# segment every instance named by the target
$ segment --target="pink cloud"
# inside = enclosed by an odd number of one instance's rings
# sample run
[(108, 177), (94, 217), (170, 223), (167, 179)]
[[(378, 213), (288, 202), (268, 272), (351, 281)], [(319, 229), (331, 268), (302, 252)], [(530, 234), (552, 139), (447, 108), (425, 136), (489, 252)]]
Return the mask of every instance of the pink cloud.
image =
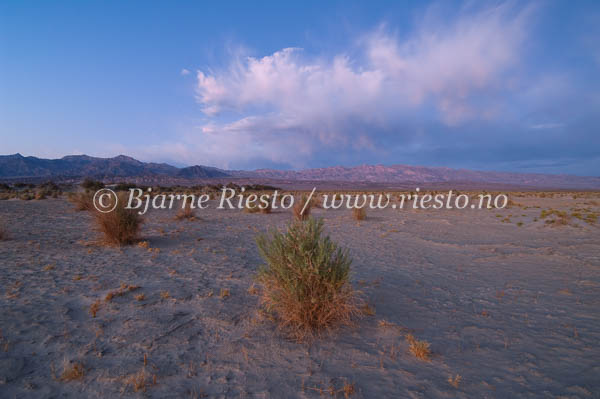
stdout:
[[(494, 7), (474, 10), (465, 9), (450, 23), (430, 9), (412, 34), (402, 37), (392, 33), (384, 26), (356, 40), (356, 48), (327, 57), (309, 57), (300, 48), (286, 48), (264, 57), (245, 57), (235, 54), (227, 68), (211, 71), (197, 71), (196, 97), (208, 120), (194, 137), (193, 145), (214, 163), (231, 156), (241, 157), (252, 156), (301, 167), (313, 151), (324, 146), (334, 148), (363, 146), (374, 151), (378, 150), (370, 136), (371, 131), (393, 131), (404, 115), (421, 111), (425, 107), (436, 111), (438, 122), (455, 127), (470, 120), (489, 120), (497, 115), (498, 106), (478, 103), (481, 96), (491, 98), (503, 91), (510, 90), (522, 56), (522, 46), (526, 39), (532, 7), (516, 7), (511, 3), (504, 3)], [(228, 116), (227, 123), (217, 116), (226, 112)], [(231, 121), (231, 113), (240, 117)]]

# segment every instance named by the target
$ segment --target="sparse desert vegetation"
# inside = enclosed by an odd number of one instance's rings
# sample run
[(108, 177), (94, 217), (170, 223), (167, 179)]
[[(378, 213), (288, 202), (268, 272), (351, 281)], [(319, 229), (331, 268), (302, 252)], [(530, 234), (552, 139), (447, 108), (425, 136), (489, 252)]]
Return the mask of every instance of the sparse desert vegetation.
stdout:
[[(319, 397), (450, 397), (459, 394), (470, 397), (537, 395), (542, 384), (554, 396), (591, 397), (597, 386), (595, 372), (600, 326), (596, 318), (598, 294), (598, 223), (592, 223), (600, 202), (598, 193), (512, 193), (512, 208), (471, 211), (369, 210), (369, 223), (355, 223), (348, 209), (324, 209), (312, 206), (309, 220), (291, 223), (299, 227), (292, 240), (287, 238), (293, 210), (278, 209), (267, 217), (216, 209), (218, 195), (206, 210), (195, 210), (202, 223), (181, 223), (174, 219), (179, 209), (151, 212), (144, 217), (143, 240), (132, 246), (99, 245), (93, 212), (77, 212), (66, 199), (10, 200), (0, 202), (0, 218), (10, 233), (10, 239), (1, 243), (0, 346), (0, 396), (84, 396), (211, 397), (226, 396)], [(285, 296), (268, 298), (259, 268), (268, 268), (255, 239), (262, 234), (271, 247), (275, 231), (282, 237), (272, 258), (281, 262), (321, 265), (304, 274), (289, 273), (278, 285)], [(328, 316), (314, 316), (342, 282), (361, 291), (356, 317), (337, 318), (340, 307), (334, 306)], [(335, 273), (334, 252), (308, 234), (315, 219), (322, 219), (320, 239), (327, 237), (353, 259), (350, 273)], [(272, 282), (287, 274), (276, 267), (262, 277)], [(574, 374), (567, 375), (559, 364), (573, 364)], [(309, 306), (309, 311), (298, 318), (292, 310)], [(567, 224), (545, 223), (565, 216)], [(267, 303), (291, 303), (295, 306), (271, 306)], [(515, 366), (525, 356), (527, 366)]]
[(98, 300), (91, 304), (90, 307), (89, 312), (92, 317), (95, 318), (101, 306), (101, 302)]
[(146, 392), (146, 389), (149, 384), (149, 377), (146, 372), (145, 368), (143, 368), (137, 372), (130, 375), (125, 378), (125, 390), (130, 389), (134, 392)]
[(259, 212), (263, 214), (270, 214), (272, 211), (272, 204), (269, 202), (266, 206), (264, 205), (259, 206)]
[(267, 265), (260, 269), (258, 278), (263, 290), (262, 302), (266, 309), (275, 313), (282, 327), (289, 331), (294, 338), (302, 340), (338, 323), (348, 324), (352, 317), (359, 314), (356, 295), (350, 283), (349, 278), (351, 261), (346, 252), (333, 243), (328, 236), (323, 236), (323, 221), (311, 218), (306, 223), (296, 222), (290, 225), (286, 234), (275, 232), (270, 236), (259, 236), (256, 241)]
[(104, 242), (110, 245), (129, 245), (135, 243), (139, 238), (139, 234), (143, 220), (136, 209), (126, 209), (126, 197), (120, 194), (118, 204), (113, 211), (104, 213), (97, 211), (93, 211), (94, 220), (97, 227), (104, 237)]
[(67, 382), (77, 380), (79, 380), (83, 378), (85, 374), (85, 369), (82, 363), (76, 362), (72, 363), (65, 361), (63, 370), (60, 376), (59, 380), (63, 382)]
[(251, 1), (4, 1), (0, 10), (0, 399), (209, 399), (600, 399), (600, 0)]
[(457, 374), (448, 378), (448, 382), (455, 388), (458, 388), (462, 379), (461, 375)]
[(254, 205), (252, 206), (246, 206), (243, 208), (243, 212), (252, 214), (260, 212), (260, 207), (259, 209), (258, 205)]
[(74, 205), (76, 210), (81, 211), (94, 211), (93, 200), (93, 194), (87, 191), (85, 192), (72, 193), (69, 195), (69, 199)]
[(292, 208), (294, 219), (296, 221), (304, 221), (309, 219), (312, 205), (310, 201), (308, 200), (308, 196), (302, 195), (299, 200), (295, 201), (295, 202)]
[(425, 341), (416, 339), (412, 334), (406, 334), (406, 340), (408, 343), (410, 352), (417, 358), (421, 360), (429, 361), (431, 353), (430, 348), (430, 344)]
[(358, 221), (365, 220), (366, 218), (366, 210), (363, 208), (353, 208), (352, 213), (353, 218)]
[(8, 238), (8, 234), (3, 224), (4, 224), (0, 219), (0, 241), (6, 240)]
[(105, 187), (105, 185), (103, 182), (99, 181), (89, 178), (85, 178), (81, 184), (81, 187), (85, 190), (90, 192), (94, 192), (101, 189)]
[(191, 203), (186, 201), (186, 202), (182, 207), (177, 213), (175, 217), (177, 221), (178, 220), (195, 220), (197, 217), (195, 210), (192, 208), (192, 204)]

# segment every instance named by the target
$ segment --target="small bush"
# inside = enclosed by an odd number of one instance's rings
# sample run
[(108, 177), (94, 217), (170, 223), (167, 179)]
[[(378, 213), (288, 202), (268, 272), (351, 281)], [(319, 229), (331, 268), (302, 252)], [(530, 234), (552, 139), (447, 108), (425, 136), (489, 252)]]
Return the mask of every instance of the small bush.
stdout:
[(295, 221), (304, 221), (309, 219), (312, 203), (312, 201), (307, 204), (303, 213), (304, 204), (308, 202), (308, 197), (305, 195), (303, 195), (300, 201), (296, 202), (295, 203), (292, 209)]
[(60, 187), (55, 183), (52, 181), (47, 181), (47, 182), (40, 184), (39, 188), (44, 190), (51, 191), (60, 191)]
[(146, 387), (148, 383), (145, 369), (141, 369), (140, 371), (127, 377), (125, 380), (125, 388), (131, 386), (134, 392), (146, 392)]
[(21, 193), (20, 199), (26, 201), (32, 200), (36, 198), (35, 197), (32, 193), (26, 192), (22, 194)]
[(351, 261), (346, 252), (333, 243), (328, 236), (322, 237), (323, 223), (312, 218), (306, 223), (295, 222), (291, 224), (285, 234), (275, 232), (269, 237), (262, 235), (256, 239), (261, 254), (266, 261), (266, 265), (259, 269), (258, 281), (262, 286), (262, 303), (268, 311), (273, 312), (279, 319), (281, 328), (288, 329), (292, 337), (300, 341), (310, 338), (313, 334), (338, 324), (349, 324), (352, 317), (360, 314), (358, 296), (349, 283), (349, 277)]
[(323, 199), (322, 195), (318, 195), (314, 197), (313, 198), (311, 202), (311, 207), (322, 209), (323, 209), (322, 202), (323, 204)]
[(431, 352), (429, 348), (430, 344), (425, 341), (418, 340), (411, 334), (406, 335), (406, 339), (409, 344), (409, 348), (412, 354), (419, 359), (429, 361)]
[(547, 219), (545, 224), (564, 225), (568, 225), (570, 216), (567, 212), (551, 209), (549, 210), (542, 210), (539, 217), (541, 219)]
[(359, 221), (362, 220), (366, 219), (366, 212), (364, 208), (353, 208), (352, 214), (354, 219)]
[(40, 190), (35, 193), (35, 199), (38, 200), (42, 200), (46, 199), (52, 193), (45, 190)]
[(76, 193), (69, 195), (69, 201), (74, 204), (76, 211), (91, 211), (95, 209), (93, 205), (93, 196), (90, 192), (86, 191), (87, 192)]
[(105, 242), (111, 245), (128, 245), (133, 243), (138, 240), (139, 232), (143, 221), (136, 209), (126, 209), (127, 199), (126, 194), (120, 194), (118, 203), (116, 207), (113, 211), (107, 213), (95, 212), (94, 217), (96, 223), (100, 231), (104, 234)]
[(95, 318), (100, 308), (101, 302), (98, 300), (96, 301), (90, 305), (89, 313), (91, 314), (93, 318)]
[(260, 209), (256, 204), (252, 206), (246, 206), (243, 208), (243, 212), (246, 213), (257, 213), (261, 210)]
[(259, 212), (263, 214), (270, 214), (272, 211), (272, 204), (269, 200), (269, 202), (267, 206), (264, 206), (264, 204), (260, 204), (262, 205), (259, 207)]
[(82, 379), (85, 373), (85, 367), (80, 363), (76, 362), (72, 364), (65, 362), (63, 371), (60, 377), (60, 381), (67, 382)]
[(186, 201), (182, 208), (179, 210), (175, 217), (176, 220), (182, 220), (186, 219), (189, 220), (194, 220), (196, 219), (196, 215), (191, 203)]
[(272, 206), (270, 201), (266, 207), (263, 203), (257, 202), (259, 203), (256, 203), (251, 206), (244, 207), (244, 212), (247, 213), (255, 213), (270, 214), (272, 211)]
[(120, 183), (119, 183), (115, 186), (114, 191), (124, 191), (128, 192), (131, 188), (135, 188), (138, 186), (134, 184), (126, 182), (122, 182)]
[(447, 381), (455, 388), (458, 388), (460, 383), (462, 379), (462, 376), (458, 374), (457, 373), (454, 377), (450, 376)]
[(96, 191), (101, 189), (105, 187), (104, 183), (88, 178), (87, 178), (81, 183), (81, 187), (85, 189), (85, 190)]

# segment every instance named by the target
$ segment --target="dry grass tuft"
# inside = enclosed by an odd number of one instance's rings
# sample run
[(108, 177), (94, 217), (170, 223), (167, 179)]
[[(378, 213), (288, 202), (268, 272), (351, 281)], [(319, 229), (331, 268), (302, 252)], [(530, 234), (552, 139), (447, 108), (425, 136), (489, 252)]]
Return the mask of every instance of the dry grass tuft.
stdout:
[(183, 207), (178, 212), (175, 217), (176, 220), (188, 220), (192, 221), (196, 219), (197, 218), (194, 210), (191, 203), (186, 201)]
[(86, 192), (75, 193), (69, 196), (70, 202), (74, 204), (77, 211), (91, 211), (95, 209), (93, 205), (93, 196), (90, 192), (86, 191)]
[(368, 316), (373, 316), (377, 313), (376, 312), (375, 308), (374, 308), (367, 303), (364, 303), (361, 309), (362, 313)]
[(411, 352), (417, 358), (422, 360), (429, 361), (431, 352), (429, 348), (431, 344), (427, 343), (429, 342), (417, 340), (412, 334), (407, 334), (406, 339), (409, 344), (409, 348)]
[(343, 387), (342, 390), (343, 393), (345, 398), (349, 398), (351, 396), (356, 392), (355, 385), (356, 384), (352, 383), (345, 382)]
[(59, 380), (63, 382), (67, 382), (75, 380), (83, 379), (85, 373), (84, 366), (80, 363), (76, 362), (72, 364), (65, 362), (64, 368)]
[[(292, 208), (293, 213), (295, 221), (305, 221), (309, 219), (311, 209), (312, 205), (312, 202), (308, 202), (308, 198), (306, 195), (303, 195), (300, 201), (295, 202)], [(304, 206), (307, 202), (306, 208), (303, 210)]]
[(125, 209), (127, 198), (122, 193), (119, 197), (119, 201), (115, 209), (111, 212), (106, 213), (94, 212), (95, 221), (99, 229), (104, 235), (105, 242), (110, 245), (117, 245), (117, 246), (133, 244), (139, 237), (139, 232), (143, 221), (141, 217), (135, 209)]
[(91, 304), (89, 311), (93, 318), (95, 318), (98, 311), (99, 311), (101, 304), (102, 303), (98, 300)]
[(261, 210), (260, 209), (258, 205), (255, 205), (251, 206), (246, 206), (243, 208), (243, 212), (245, 213), (249, 213), (254, 214), (252, 213), (257, 213)]
[(353, 208), (352, 214), (354, 219), (360, 221), (366, 219), (366, 212), (364, 208)]
[(136, 290), (140, 288), (139, 286), (122, 283), (119, 289), (118, 290), (110, 291), (105, 297), (105, 302), (110, 302), (113, 298), (122, 296), (126, 294), (127, 292), (131, 292)]
[(253, 213), (270, 214), (272, 211), (272, 205), (270, 201), (266, 206), (262, 203), (255, 204), (251, 206), (245, 206), (243, 210), (244, 213)]
[(131, 386), (134, 392), (146, 392), (147, 379), (146, 372), (143, 368), (138, 373), (132, 374), (125, 379), (125, 387)]
[(169, 299), (170, 297), (170, 293), (167, 291), (161, 291), (160, 293), (160, 297), (163, 299)]
[(4, 223), (1, 219), (0, 222), (0, 241), (6, 240), (8, 239), (8, 235), (3, 225), (4, 225)]
[(41, 190), (36, 192), (34, 198), (37, 200), (43, 200), (47, 198), (49, 194), (48, 192), (44, 190)]
[(381, 328), (385, 329), (389, 328), (393, 328), (397, 327), (396, 324), (395, 324), (384, 319), (378, 321), (378, 326)]
[(230, 291), (229, 289), (221, 288), (219, 296), (222, 299), (226, 298), (230, 296)]
[(314, 196), (311, 202), (311, 207), (317, 208), (319, 209), (323, 209), (323, 197), (320, 195), (316, 195), (318, 196)]
[(547, 210), (542, 210), (539, 217), (541, 219), (546, 219), (545, 223), (549, 225), (568, 225), (569, 223), (570, 216), (567, 212), (551, 209)]
[(259, 293), (259, 291), (253, 283), (247, 290), (248, 294), (253, 295), (258, 295)]
[(270, 214), (272, 211), (272, 204), (270, 201), (267, 206), (260, 207), (259, 209), (260, 213), (265, 214)]
[(344, 381), (342, 388), (337, 389), (335, 385), (333, 379), (328, 387), (311, 386), (305, 387), (303, 382), (303, 391), (306, 389), (317, 392), (321, 396), (327, 395), (331, 397), (339, 397), (339, 394), (343, 394), (345, 399), (347, 399), (354, 395), (356, 392), (355, 384)]
[(454, 377), (450, 376), (449, 378), (448, 376), (448, 381), (454, 388), (458, 388), (462, 378), (459, 374), (456, 374)]
[(280, 327), (289, 331), (291, 337), (299, 341), (312, 338), (314, 334), (338, 324), (349, 324), (352, 317), (361, 314), (358, 296), (349, 283), (349, 274), (351, 261), (346, 252), (341, 249), (326, 236), (322, 238), (323, 222), (310, 218), (307, 223), (296, 222), (290, 225), (286, 234), (273, 232), (271, 237), (259, 236), (257, 242), (260, 251), (267, 264), (259, 270), (258, 281), (263, 286), (261, 302), (269, 312), (275, 314), (279, 321)]

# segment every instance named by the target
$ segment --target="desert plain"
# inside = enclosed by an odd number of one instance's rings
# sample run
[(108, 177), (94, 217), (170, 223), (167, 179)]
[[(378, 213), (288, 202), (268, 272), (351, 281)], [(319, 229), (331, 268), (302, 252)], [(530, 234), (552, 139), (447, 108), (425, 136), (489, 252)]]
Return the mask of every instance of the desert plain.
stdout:
[[(272, 229), (285, 229), (292, 212), (280, 210), (265, 214), (210, 208), (198, 211), (196, 220), (175, 220), (175, 210), (152, 210), (145, 214), (140, 243), (116, 248), (101, 244), (90, 213), (77, 211), (66, 199), (0, 201), (0, 216), (8, 237), (0, 243), (0, 398), (98, 397), (208, 398), (315, 398), (322, 397), (383, 398), (600, 398), (600, 264), (599, 193), (510, 193), (511, 206), (505, 209), (369, 210), (365, 221), (355, 221), (348, 210), (312, 209), (311, 216), (324, 219), (326, 233), (353, 257), (351, 281), (367, 303), (364, 315), (351, 326), (340, 327), (309, 342), (295, 342), (260, 308), (256, 271), (263, 262), (255, 242), (256, 235)], [(418, 359), (408, 348), (407, 333), (430, 344), (430, 359)]]

